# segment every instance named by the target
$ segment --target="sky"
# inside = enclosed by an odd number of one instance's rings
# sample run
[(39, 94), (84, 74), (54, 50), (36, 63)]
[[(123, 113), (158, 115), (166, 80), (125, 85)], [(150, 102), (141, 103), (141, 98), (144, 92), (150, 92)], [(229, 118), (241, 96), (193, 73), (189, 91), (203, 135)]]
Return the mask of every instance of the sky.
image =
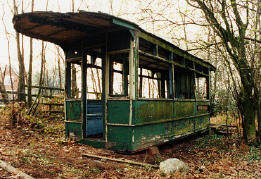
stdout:
[[(174, 21), (178, 21), (180, 17), (178, 15), (178, 6), (181, 6), (185, 10), (187, 10), (184, 1), (158, 0), (106, 0), (75, 0), (74, 5), (76, 11), (81, 10), (98, 12), (99, 11), (121, 17), (139, 24), (142, 28), (163, 38), (171, 42), (173, 36), (182, 36), (182, 28), (177, 26), (174, 31), (172, 26), (167, 26), (160, 16), (155, 16), (159, 21), (156, 23), (146, 20), (151, 18), (151, 14), (155, 14), (163, 12), (168, 15), (168, 18)], [(12, 23), (13, 11), (13, 0), (0, 0), (0, 52), (0, 66), (2, 67), (8, 64), (8, 43), (4, 25), (5, 23), (8, 34), (10, 52), (11, 62), (15, 70), (18, 71), (17, 51), (16, 50), (15, 31)], [(34, 11), (45, 11), (64, 12), (72, 12), (72, 0), (35, 0), (35, 4)], [(41, 42), (38, 40), (33, 40), (34, 48), (34, 52), (33, 73), (40, 70), (40, 52)], [(47, 68), (52, 68), (57, 62), (55, 55), (56, 52), (53, 44), (47, 43), (46, 58), (47, 56)], [(23, 0), (23, 5), (21, 0), (16, 0), (19, 13), (21, 13), (22, 6), (25, 12), (31, 12), (31, 0)], [(27, 72), (29, 60), (29, 38), (24, 35), (24, 41), (25, 67)], [(192, 27), (186, 30), (193, 32), (188, 38), (194, 38), (196, 33), (200, 34), (199, 30), (195, 27)], [(178, 46), (184, 47), (184, 45), (176, 41)]]

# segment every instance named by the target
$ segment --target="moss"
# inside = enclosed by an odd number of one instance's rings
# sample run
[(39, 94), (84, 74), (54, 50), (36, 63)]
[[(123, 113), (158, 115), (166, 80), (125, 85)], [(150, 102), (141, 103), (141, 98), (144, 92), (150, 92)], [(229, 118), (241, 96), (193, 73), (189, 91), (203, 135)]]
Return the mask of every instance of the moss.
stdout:
[(194, 102), (175, 102), (175, 117), (177, 117), (192, 116), (194, 113)]
[(241, 106), (241, 112), (243, 115), (243, 124), (244, 136), (245, 140), (249, 143), (255, 143), (256, 141), (256, 133), (255, 116), (255, 106), (252, 104), (255, 104), (253, 98), (250, 97), (252, 96), (248, 94), (249, 90), (245, 91), (244, 89), (241, 89), (241, 94), (240, 98)]
[(139, 120), (145, 122), (157, 121), (166, 119), (170, 119), (172, 118), (173, 110), (173, 103), (171, 102), (147, 102), (149, 103), (144, 103), (139, 105), (138, 107), (138, 111), (137, 112)]

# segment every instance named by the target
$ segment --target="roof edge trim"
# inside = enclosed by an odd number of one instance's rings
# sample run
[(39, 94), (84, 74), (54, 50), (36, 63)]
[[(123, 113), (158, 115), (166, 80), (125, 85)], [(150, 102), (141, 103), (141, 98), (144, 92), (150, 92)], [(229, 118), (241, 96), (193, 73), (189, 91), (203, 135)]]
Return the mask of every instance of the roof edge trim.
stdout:
[(117, 19), (113, 18), (112, 20), (112, 24), (113, 22), (116, 26), (117, 25), (133, 30), (136, 28), (134, 26), (119, 19)]

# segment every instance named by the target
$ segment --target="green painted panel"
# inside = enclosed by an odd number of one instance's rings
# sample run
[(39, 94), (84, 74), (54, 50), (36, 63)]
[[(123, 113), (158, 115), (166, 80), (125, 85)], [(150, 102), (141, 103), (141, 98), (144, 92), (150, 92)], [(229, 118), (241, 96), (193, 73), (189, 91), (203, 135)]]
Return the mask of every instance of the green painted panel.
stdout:
[(196, 105), (197, 115), (204, 114), (208, 114), (209, 113), (210, 103), (209, 101), (204, 102), (202, 101), (203, 102), (198, 102), (196, 103), (197, 107)]
[(169, 120), (173, 118), (173, 101), (134, 101), (135, 117), (133, 120), (133, 124), (139, 124), (143, 123), (159, 121), (164, 120)]
[(203, 129), (208, 128), (210, 121), (209, 120), (209, 116), (205, 116), (207, 117), (203, 117), (196, 119), (195, 120), (195, 129), (196, 131), (199, 130)]
[(115, 142), (126, 143), (126, 144), (130, 143), (132, 136), (132, 127), (113, 126), (108, 126), (108, 141), (111, 142)]
[(167, 131), (164, 123), (160, 123), (152, 125), (139, 126), (135, 127), (134, 130), (134, 138), (133, 143), (138, 143), (139, 145), (143, 145), (149, 142), (155, 142), (160, 139), (165, 135)]
[(82, 134), (82, 130), (81, 123), (72, 123), (66, 122), (65, 124), (65, 128), (66, 136), (69, 137), (71, 135), (73, 135), (81, 138)]
[(81, 101), (66, 101), (66, 120), (69, 121), (81, 121)]
[(112, 100), (110, 101), (108, 101), (108, 123), (129, 124), (129, 110), (130, 102), (128, 101), (118, 100), (120, 101)]
[(175, 118), (185, 117), (192, 116), (195, 114), (194, 111), (195, 102), (175, 102), (175, 108), (174, 106), (175, 112)]
[(184, 120), (179, 120), (175, 122), (174, 131), (175, 136), (177, 136), (182, 135), (180, 136), (186, 135), (190, 133), (194, 132), (194, 120), (196, 119), (182, 119)]
[(130, 150), (138, 150), (143, 149), (149, 146), (156, 145), (158, 145), (177, 138), (188, 135), (194, 132), (194, 119), (185, 119), (181, 120), (171, 121), (170, 122), (154, 124), (150, 125), (138, 126), (134, 127), (134, 138), (132, 138), (132, 149)]
[(90, 140), (85, 138), (86, 139), (83, 139), (77, 142), (79, 143), (92, 146), (96, 148), (106, 148), (105, 141), (94, 140)]

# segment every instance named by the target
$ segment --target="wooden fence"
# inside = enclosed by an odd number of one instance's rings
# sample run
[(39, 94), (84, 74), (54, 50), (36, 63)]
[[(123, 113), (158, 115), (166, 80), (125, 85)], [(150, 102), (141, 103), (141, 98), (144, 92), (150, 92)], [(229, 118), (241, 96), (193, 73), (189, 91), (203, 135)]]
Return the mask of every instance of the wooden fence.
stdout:
[[(33, 89), (38, 89), (36, 92), (37, 92), (31, 95), (33, 100), (35, 100), (36, 96), (40, 98), (39, 103), (40, 106), (48, 106), (48, 110), (41, 110), (41, 112), (50, 114), (53, 113), (64, 113), (64, 108), (61, 106), (64, 106), (63, 100), (64, 98), (64, 88), (48, 87), (32, 86), (32, 92), (36, 90)], [(0, 93), (4, 93), (6, 92), (8, 95), (8, 103), (17, 102), (18, 102), (18, 97), (19, 92), (17, 91), (0, 91)], [(2, 97), (2, 95), (0, 95), (0, 103), (2, 103), (2, 105), (5, 101)], [(52, 109), (56, 106), (60, 107), (59, 108), (59, 110), (54, 110)], [(25, 92), (26, 93), (20, 93), (21, 94), (25, 94), (23, 95), (28, 96), (27, 91), (26, 89)], [(39, 88), (41, 88), (41, 92), (39, 96), (38, 93), (37, 95)], [(27, 88), (27, 84), (25, 87)]]

